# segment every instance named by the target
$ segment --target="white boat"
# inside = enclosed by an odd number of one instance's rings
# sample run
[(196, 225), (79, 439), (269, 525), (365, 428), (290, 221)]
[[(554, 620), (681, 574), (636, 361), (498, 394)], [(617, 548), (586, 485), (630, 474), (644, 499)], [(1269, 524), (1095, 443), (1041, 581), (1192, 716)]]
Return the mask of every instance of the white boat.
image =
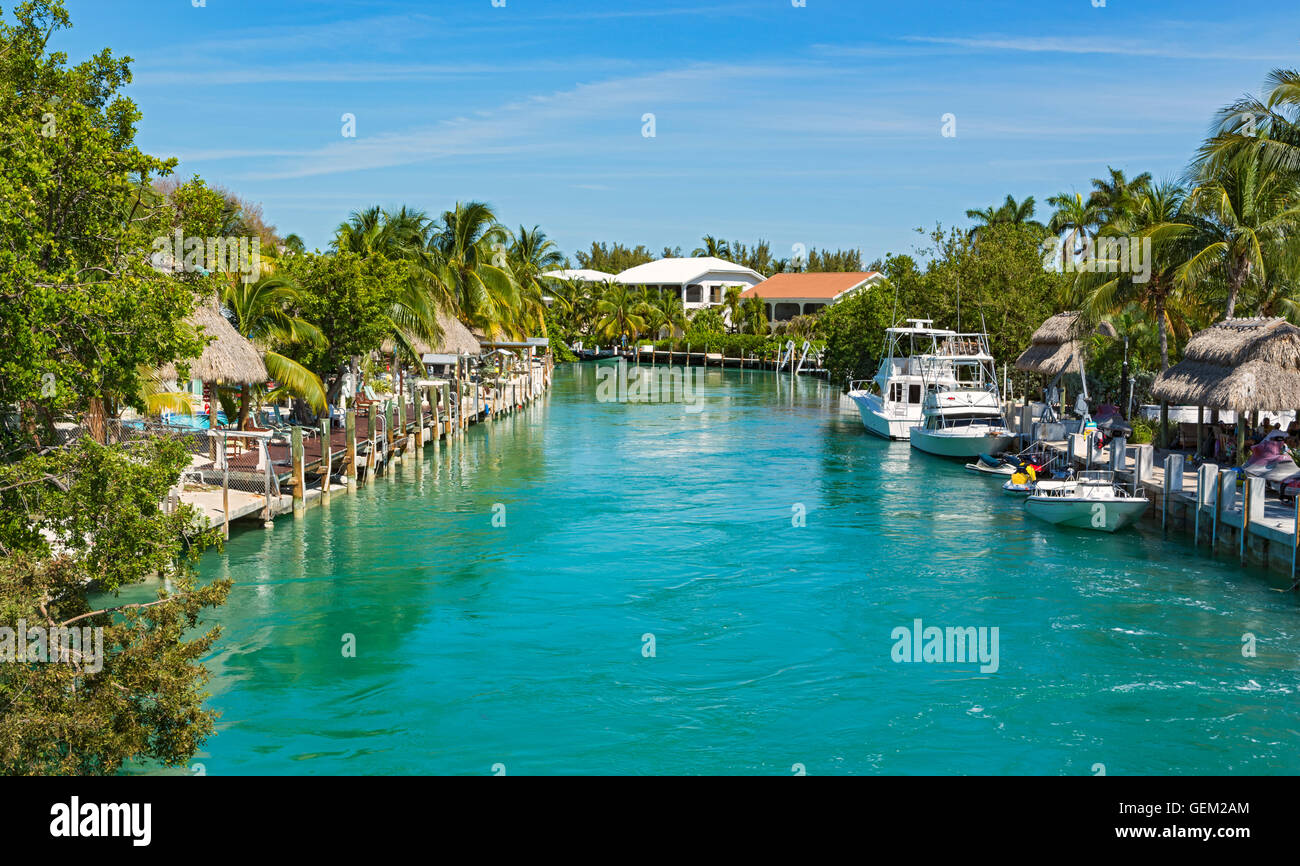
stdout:
[(999, 454), (1012, 446), (1016, 437), (1006, 424), (985, 334), (954, 334), (941, 345), (941, 353), (922, 371), (928, 375), (932, 370), (942, 375), (933, 379), (927, 376), (921, 423), (911, 428), (909, 439), (914, 448), (937, 456), (971, 458), (984, 454)]
[(1147, 509), (1149, 502), (1143, 497), (1133, 495), (1114, 483), (1112, 473), (1107, 471), (1090, 470), (1079, 473), (1079, 478), (1062, 481), (1038, 481), (1034, 491), (1026, 500), (1026, 510), (1033, 516), (1056, 525), (1113, 532), (1138, 520)]
[(906, 327), (886, 328), (884, 349), (880, 366), (874, 379), (852, 381), (847, 395), (857, 406), (865, 428), (874, 435), (893, 440), (908, 440), (911, 428), (921, 422), (926, 382), (956, 384), (949, 366), (935, 363), (956, 333), (950, 330), (934, 328), (931, 319), (908, 319)]

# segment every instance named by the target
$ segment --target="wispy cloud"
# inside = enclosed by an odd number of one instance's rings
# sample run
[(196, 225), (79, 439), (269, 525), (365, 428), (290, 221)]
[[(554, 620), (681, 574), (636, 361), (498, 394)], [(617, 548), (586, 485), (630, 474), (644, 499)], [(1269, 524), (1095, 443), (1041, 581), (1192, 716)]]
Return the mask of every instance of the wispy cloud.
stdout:
[[(788, 68), (740, 65), (701, 64), (684, 69), (609, 80), (512, 101), (495, 108), (421, 128), (339, 141), (295, 155), (267, 172), (247, 176), (256, 180), (298, 178), (412, 164), (454, 156), (488, 156), (522, 152), (572, 154), (578, 124), (595, 120), (607, 127), (612, 117), (624, 117), (625, 131), (618, 135), (630, 144), (643, 142), (639, 134), (642, 113), (668, 110), (669, 106), (717, 101), (731, 92), (737, 81), (790, 76)], [(588, 130), (583, 137), (595, 134)]]
[[(1273, 62), (1286, 59), (1280, 56), (1243, 49), (1208, 49), (1203, 45), (1176, 45), (1149, 41), (1119, 40), (1107, 35), (1093, 38), (1076, 36), (996, 37), (969, 38), (964, 37), (903, 36), (903, 42), (945, 46), (979, 51), (1116, 55), (1138, 57), (1263, 62)], [(874, 46), (866, 46), (866, 50), (874, 50)]]

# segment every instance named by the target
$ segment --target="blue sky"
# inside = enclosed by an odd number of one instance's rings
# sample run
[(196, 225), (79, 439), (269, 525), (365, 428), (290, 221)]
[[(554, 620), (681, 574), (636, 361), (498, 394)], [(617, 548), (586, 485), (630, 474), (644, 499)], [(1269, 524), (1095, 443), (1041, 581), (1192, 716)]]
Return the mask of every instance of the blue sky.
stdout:
[[(766, 237), (780, 258), (797, 242), (816, 248), (861, 247), (868, 259), (916, 247), (918, 226), (965, 223), (964, 210), (1034, 194), (1046, 218), (1045, 197), (1063, 190), (1083, 190), (1110, 165), (1170, 178), (1180, 173), (1220, 105), (1258, 88), (1271, 67), (1300, 65), (1300, 16), (1274, 4), (1193, 0), (1053, 0), (1046, 2), (915, 0), (909, 3), (767, 0), (506, 0), (503, 8), (481, 0), (203, 0), (66, 0), (75, 27), (55, 44), (76, 60), (106, 45), (136, 59), (130, 94), (144, 111), (138, 142), (150, 153), (180, 157), (179, 177), (198, 175), (263, 204), (268, 221), (322, 248), (348, 213), (366, 206), (408, 204), (437, 214), (457, 200), (487, 200), (509, 226), (540, 224), (568, 255), (597, 239), (692, 249), (704, 233), (750, 242)], [(956, 116), (956, 137), (940, 135), (945, 112)], [(343, 113), (356, 115), (356, 137), (343, 137)], [(642, 135), (645, 113), (655, 114), (655, 137)]]

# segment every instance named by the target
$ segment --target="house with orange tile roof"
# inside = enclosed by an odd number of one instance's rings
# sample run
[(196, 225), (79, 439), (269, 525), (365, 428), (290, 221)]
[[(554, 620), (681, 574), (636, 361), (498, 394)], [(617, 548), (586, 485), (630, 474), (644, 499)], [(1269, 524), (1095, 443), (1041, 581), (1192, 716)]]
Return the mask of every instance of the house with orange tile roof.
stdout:
[(812, 314), (884, 279), (883, 273), (872, 272), (825, 272), (779, 273), (743, 292), (742, 298), (761, 297), (767, 306), (768, 318), (771, 322), (787, 321), (798, 315)]

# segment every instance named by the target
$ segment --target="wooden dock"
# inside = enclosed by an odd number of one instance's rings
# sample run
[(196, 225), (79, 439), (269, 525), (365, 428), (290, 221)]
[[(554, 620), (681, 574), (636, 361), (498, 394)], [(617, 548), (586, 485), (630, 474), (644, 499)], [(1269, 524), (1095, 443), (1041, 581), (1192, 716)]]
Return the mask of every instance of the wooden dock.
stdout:
[(199, 457), (172, 499), (195, 507), (210, 526), (222, 527), (228, 537), (231, 522), (258, 519), (268, 529), (280, 514), (300, 514), (309, 506), (331, 496), (356, 491), (408, 457), (418, 458), (424, 447), (455, 447), (470, 426), (489, 422), (524, 408), (549, 391), (554, 368), (548, 360), (536, 359), (525, 373), (501, 377), (498, 381), (469, 383), (457, 402), (450, 399), (454, 381), (416, 387), (417, 400), (372, 402), (347, 411), (343, 426), (334, 429), (327, 421), (319, 428), (291, 428), (287, 439), (230, 431), (224, 456)]

